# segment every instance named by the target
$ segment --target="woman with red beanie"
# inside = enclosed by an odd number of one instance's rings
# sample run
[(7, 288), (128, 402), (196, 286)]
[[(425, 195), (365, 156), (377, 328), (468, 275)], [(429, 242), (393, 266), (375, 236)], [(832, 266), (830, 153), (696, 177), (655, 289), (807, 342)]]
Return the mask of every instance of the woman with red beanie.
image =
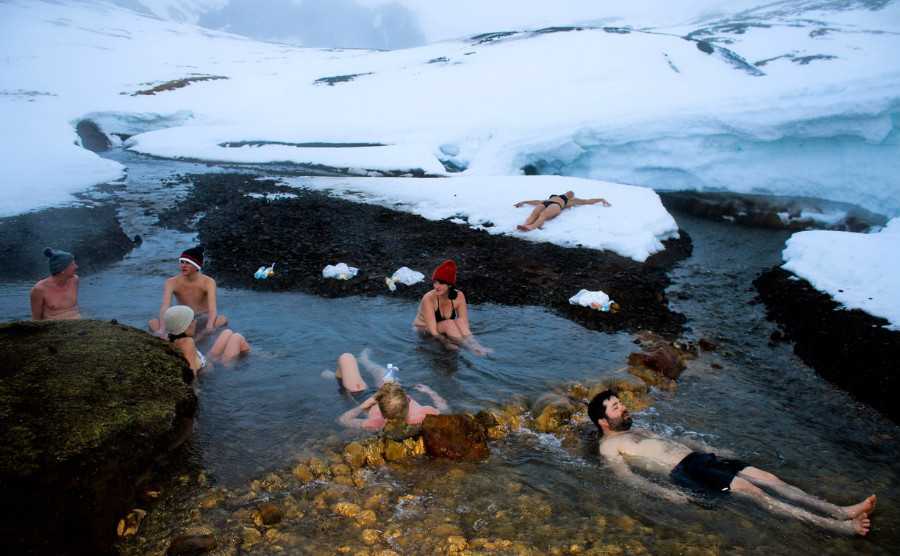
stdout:
[(482, 346), (473, 336), (469, 327), (467, 305), (465, 295), (456, 289), (457, 267), (453, 260), (445, 260), (434, 271), (432, 276), (433, 288), (422, 297), (414, 324), (416, 329), (437, 339), (449, 349), (458, 349), (458, 344), (468, 348), (478, 355), (485, 355), (491, 351)]

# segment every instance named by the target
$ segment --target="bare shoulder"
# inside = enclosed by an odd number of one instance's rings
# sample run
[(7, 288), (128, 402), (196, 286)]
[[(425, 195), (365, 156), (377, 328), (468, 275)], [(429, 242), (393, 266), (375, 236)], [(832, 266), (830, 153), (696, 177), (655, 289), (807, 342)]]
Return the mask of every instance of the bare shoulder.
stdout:
[(216, 286), (216, 281), (211, 277), (203, 273), (202, 277), (204, 286), (209, 288), (210, 287), (215, 288)]
[(461, 291), (457, 289), (457, 297), (456, 301), (463, 303), (467, 302), (466, 301), (466, 297), (465, 294)]

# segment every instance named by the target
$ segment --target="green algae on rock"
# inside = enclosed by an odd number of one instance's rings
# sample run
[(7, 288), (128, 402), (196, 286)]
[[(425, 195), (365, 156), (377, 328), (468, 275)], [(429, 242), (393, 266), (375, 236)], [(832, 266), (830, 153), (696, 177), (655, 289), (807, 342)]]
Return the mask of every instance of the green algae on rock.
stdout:
[(0, 435), (0, 505), (5, 516), (0, 528), (7, 542), (37, 553), (54, 553), (65, 547), (64, 553), (105, 553), (115, 540), (117, 520), (131, 509), (140, 475), (149, 469), (156, 457), (185, 438), (198, 402), (191, 386), (192, 374), (181, 357), (165, 342), (136, 329), (111, 322), (81, 320), (60, 322), (17, 322), (0, 325)]

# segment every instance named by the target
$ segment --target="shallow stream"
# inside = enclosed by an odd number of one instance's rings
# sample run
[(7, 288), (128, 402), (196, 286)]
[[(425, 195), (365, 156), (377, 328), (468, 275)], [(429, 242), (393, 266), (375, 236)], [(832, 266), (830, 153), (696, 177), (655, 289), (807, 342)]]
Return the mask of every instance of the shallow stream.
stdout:
[[(787, 233), (745, 228), (674, 214), (694, 241), (694, 255), (672, 271), (671, 306), (687, 316), (688, 339), (714, 339), (720, 347), (691, 363), (674, 392), (655, 392), (656, 405), (635, 417), (637, 424), (667, 435), (697, 437), (714, 446), (725, 448), (810, 492), (846, 505), (875, 492), (880, 498), (869, 539), (842, 539), (801, 523), (787, 522), (738, 499), (678, 506), (637, 493), (619, 483), (586, 447), (564, 450), (553, 436), (520, 431), (495, 444), (489, 461), (476, 467), (436, 462), (383, 470), (378, 475), (398, 498), (410, 494), (404, 510), (383, 518), (382, 530), (396, 523), (449, 523), (467, 537), (488, 536), (518, 540), (548, 552), (577, 543), (597, 546), (601, 537), (622, 547), (623, 553), (691, 553), (687, 547), (706, 547), (711, 554), (900, 554), (900, 428), (821, 379), (792, 353), (790, 344), (768, 345), (774, 326), (765, 320), (763, 305), (753, 303), (752, 278), (778, 261)], [(213, 484), (236, 490), (274, 470), (289, 468), (310, 441), (340, 433), (334, 419), (352, 403), (338, 393), (334, 379), (321, 378), (339, 354), (370, 348), (374, 361), (398, 365), (403, 384), (428, 383), (457, 410), (476, 410), (522, 397), (532, 400), (564, 382), (595, 380), (624, 366), (628, 353), (635, 349), (631, 335), (592, 332), (537, 307), (473, 306), (473, 332), (495, 352), (487, 358), (444, 352), (438, 345), (419, 339), (410, 327), (417, 305), (389, 297), (324, 299), (303, 294), (220, 289), (219, 308), (254, 347), (251, 356), (233, 368), (215, 367), (199, 379), (200, 409), (189, 454)], [(143, 327), (157, 312), (164, 278), (177, 272), (176, 256), (195, 239), (190, 235), (157, 228), (150, 207), (171, 202), (185, 187), (163, 184), (164, 177), (219, 168), (151, 159), (117, 151), (110, 156), (128, 164), (129, 176), (119, 191), (96, 193), (97, 198), (116, 196), (126, 234), (140, 233), (145, 241), (122, 262), (81, 280), (80, 304), (84, 315)], [(0, 321), (28, 318), (28, 283), (0, 283)], [(320, 528), (337, 543), (358, 533)]]

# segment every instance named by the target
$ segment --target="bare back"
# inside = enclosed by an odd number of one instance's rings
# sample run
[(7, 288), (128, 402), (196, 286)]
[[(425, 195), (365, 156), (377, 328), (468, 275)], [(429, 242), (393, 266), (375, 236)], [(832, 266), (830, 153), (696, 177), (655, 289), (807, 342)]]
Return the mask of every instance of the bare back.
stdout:
[(32, 311), (32, 317), (36, 320), (72, 320), (81, 318), (78, 306), (78, 293), (79, 279), (76, 274), (60, 286), (51, 276), (38, 282), (33, 288), (31, 293)]
[(167, 281), (173, 290), (171, 290), (179, 304), (190, 306), (197, 313), (209, 313), (209, 301), (210, 293), (216, 286), (213, 279), (203, 274), (197, 273), (197, 278), (191, 280), (181, 275), (170, 278)]
[(645, 431), (631, 431), (601, 440), (600, 453), (609, 459), (623, 457), (636, 466), (652, 472), (668, 473), (685, 457), (692, 452), (690, 448), (682, 444)]

